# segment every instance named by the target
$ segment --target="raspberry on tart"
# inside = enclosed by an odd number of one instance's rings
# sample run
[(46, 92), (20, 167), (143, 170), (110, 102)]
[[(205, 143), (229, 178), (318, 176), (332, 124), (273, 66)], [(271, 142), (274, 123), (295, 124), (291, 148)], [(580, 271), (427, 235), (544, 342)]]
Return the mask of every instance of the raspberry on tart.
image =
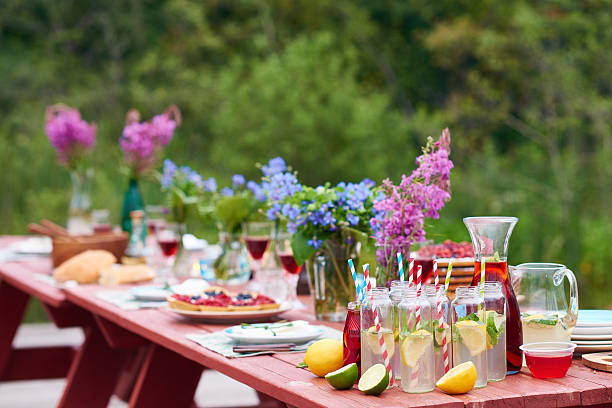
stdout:
[(201, 310), (200, 309), (197, 303), (202, 298), (198, 296), (193, 297), (186, 295), (174, 294), (167, 297), (167, 301), (170, 308), (182, 310), (195, 311)]

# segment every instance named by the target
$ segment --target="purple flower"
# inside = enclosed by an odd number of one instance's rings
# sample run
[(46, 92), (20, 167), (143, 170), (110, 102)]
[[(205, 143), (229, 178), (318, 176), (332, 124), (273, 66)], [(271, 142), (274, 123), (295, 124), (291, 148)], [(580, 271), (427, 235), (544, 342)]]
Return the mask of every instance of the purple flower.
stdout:
[(234, 191), (230, 188), (228, 187), (224, 187), (220, 192), (223, 196), (230, 197), (234, 195)]
[(348, 222), (353, 226), (357, 225), (359, 222), (359, 217), (353, 214), (349, 213), (348, 213), (346, 217)]
[(251, 180), (246, 183), (247, 189), (252, 192), (255, 196), (256, 199), (261, 202), (265, 202), (267, 200), (267, 196), (265, 191), (264, 190), (260, 185), (255, 182)]
[(96, 139), (96, 126), (88, 123), (82, 119), (78, 110), (62, 105), (54, 105), (47, 108), (46, 113), (46, 120), (45, 131), (51, 144), (56, 150), (60, 164), (72, 166), (75, 165), (74, 161), (78, 159), (83, 153), (90, 150), (94, 147)]
[(310, 246), (316, 249), (317, 249), (321, 246), (323, 242), (322, 240), (318, 240), (313, 238), (313, 239), (308, 240), (307, 243)]
[(276, 157), (271, 159), (270, 159), (268, 164), (262, 166), (262, 171), (265, 177), (270, 177), (276, 174), (281, 173), (287, 170), (286, 162), (280, 157)]
[(279, 203), (275, 203), (266, 211), (266, 215), (269, 220), (276, 220), (277, 216), (280, 212), (282, 208), (282, 207)]
[(210, 177), (210, 178), (204, 181), (203, 186), (205, 191), (210, 192), (215, 192), (217, 189), (217, 185), (216, 180), (212, 177)]
[(239, 174), (236, 174), (232, 176), (232, 184), (234, 188), (245, 184), (245, 180), (244, 176)]
[(171, 140), (177, 125), (180, 124), (180, 113), (176, 107), (172, 104), (164, 113), (154, 116), (150, 122), (139, 122), (139, 115), (137, 111), (133, 110), (129, 111), (127, 115), (127, 123), (122, 133), (120, 140), (120, 145), (124, 153), (125, 160), (132, 166), (133, 173), (140, 174), (148, 170), (155, 164), (157, 153), (167, 145)]

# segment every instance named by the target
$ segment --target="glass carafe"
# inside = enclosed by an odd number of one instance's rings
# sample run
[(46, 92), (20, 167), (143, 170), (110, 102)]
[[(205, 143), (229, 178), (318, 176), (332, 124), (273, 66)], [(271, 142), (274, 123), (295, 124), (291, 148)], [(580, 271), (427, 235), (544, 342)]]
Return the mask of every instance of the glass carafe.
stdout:
[[(578, 313), (578, 299), (577, 282), (573, 272), (561, 264), (547, 263), (525, 263), (511, 268), (513, 282), (521, 312), (521, 317), (523, 332), (523, 341), (527, 343), (547, 341), (570, 342), (571, 334), (575, 326)], [(568, 280), (570, 300), (568, 304), (563, 283), (566, 276)]]
[(508, 217), (495, 216), (491, 217), (470, 217), (464, 218), (464, 222), (470, 234), (474, 249), (475, 261), (474, 274), (472, 285), (480, 285), (481, 277), (481, 259), (485, 259), (485, 281), (497, 281), (502, 283), (502, 291), (506, 299), (506, 342), (507, 374), (515, 374), (521, 369), (523, 357), (520, 347), (523, 343), (519, 307), (508, 272), (507, 261), (507, 251), (509, 239), (514, 227), (519, 219), (515, 217)]

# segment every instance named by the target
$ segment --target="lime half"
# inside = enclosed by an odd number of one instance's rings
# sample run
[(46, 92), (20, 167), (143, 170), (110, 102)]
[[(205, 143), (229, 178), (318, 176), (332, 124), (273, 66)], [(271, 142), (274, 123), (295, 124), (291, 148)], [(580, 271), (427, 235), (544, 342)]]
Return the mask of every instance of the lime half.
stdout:
[(346, 389), (350, 389), (358, 379), (358, 368), (356, 363), (351, 363), (335, 371), (328, 373), (325, 378), (331, 386), (337, 389), (341, 390)]
[(379, 395), (389, 386), (389, 375), (383, 364), (375, 364), (362, 374), (358, 384), (358, 389), (368, 395)]

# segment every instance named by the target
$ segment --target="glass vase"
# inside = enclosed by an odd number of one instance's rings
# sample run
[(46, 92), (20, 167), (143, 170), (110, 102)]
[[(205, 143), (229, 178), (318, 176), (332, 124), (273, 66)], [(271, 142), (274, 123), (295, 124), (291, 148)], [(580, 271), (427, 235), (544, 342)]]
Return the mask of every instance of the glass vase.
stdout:
[(233, 233), (219, 232), (219, 242), (222, 248), (222, 252), (213, 264), (215, 279), (218, 283), (234, 285), (235, 284), (242, 284), (248, 281), (251, 273), (248, 261), (246, 247), (239, 233)]
[(72, 185), (72, 197), (70, 203), (67, 227), (69, 233), (77, 235), (89, 234), (92, 232), (91, 221), (91, 198), (90, 200), (91, 187), (94, 173), (93, 169), (86, 169), (84, 170), (74, 170), (70, 173)]
[(191, 277), (191, 273), (193, 269), (193, 264), (188, 252), (185, 248), (183, 242), (183, 238), (186, 233), (186, 225), (182, 223), (178, 225), (178, 235), (179, 235), (177, 252), (175, 256), (174, 262), (172, 268), (172, 273), (175, 278), (180, 280), (186, 278)]
[(309, 276), (310, 291), (313, 297), (315, 313), (317, 320), (330, 321), (344, 321), (347, 313), (347, 306), (349, 302), (355, 300), (356, 289), (347, 262), (349, 258), (356, 259), (358, 255), (356, 249), (356, 241), (349, 236), (330, 237), (319, 250), (307, 263), (307, 268)]
[[(144, 205), (137, 178), (130, 178), (127, 190), (125, 191), (121, 217), (121, 226), (123, 230), (131, 234), (132, 229), (130, 213), (135, 210), (145, 210)], [(143, 234), (146, 234), (146, 229), (143, 229)]]

